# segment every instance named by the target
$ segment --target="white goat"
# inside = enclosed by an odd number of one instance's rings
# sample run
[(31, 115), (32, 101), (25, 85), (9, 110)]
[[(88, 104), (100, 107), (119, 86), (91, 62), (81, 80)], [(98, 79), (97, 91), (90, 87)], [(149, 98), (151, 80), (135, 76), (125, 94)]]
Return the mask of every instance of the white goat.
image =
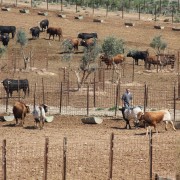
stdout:
[(46, 119), (46, 114), (45, 114), (47, 111), (48, 106), (46, 104), (42, 104), (39, 106), (35, 106), (35, 107), (32, 114), (33, 114), (33, 115), (35, 122), (35, 128), (38, 128), (38, 123), (41, 130), (42, 129), (44, 125), (44, 123)]

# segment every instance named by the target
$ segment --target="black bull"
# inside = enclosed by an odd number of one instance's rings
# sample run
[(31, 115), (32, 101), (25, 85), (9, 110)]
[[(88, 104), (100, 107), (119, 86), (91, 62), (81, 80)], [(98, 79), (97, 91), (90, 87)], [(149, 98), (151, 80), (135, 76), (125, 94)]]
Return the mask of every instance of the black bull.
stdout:
[(84, 39), (97, 38), (98, 38), (98, 37), (97, 33), (79, 33), (78, 36), (78, 38)]
[(12, 34), (12, 38), (14, 38), (16, 31), (16, 27), (14, 26), (0, 26), (0, 34), (2, 34), (7, 33), (9, 36), (10, 32)]
[(9, 94), (11, 98), (12, 96), (13, 91), (17, 91), (17, 92), (22, 89), (24, 93), (24, 97), (26, 96), (26, 92), (28, 89), (28, 96), (29, 94), (29, 83), (27, 79), (20, 80), (6, 79), (2, 81), (2, 83), (6, 92), (9, 98)]

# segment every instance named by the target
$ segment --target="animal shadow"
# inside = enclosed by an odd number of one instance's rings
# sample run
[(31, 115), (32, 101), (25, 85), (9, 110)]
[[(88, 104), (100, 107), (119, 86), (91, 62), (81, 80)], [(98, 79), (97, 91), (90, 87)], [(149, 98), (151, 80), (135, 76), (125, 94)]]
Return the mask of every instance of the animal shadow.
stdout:
[(24, 128), (24, 129), (33, 130), (38, 129), (33, 126), (27, 126), (25, 127)]
[(16, 127), (16, 124), (6, 124), (4, 125), (2, 126), (4, 127)]

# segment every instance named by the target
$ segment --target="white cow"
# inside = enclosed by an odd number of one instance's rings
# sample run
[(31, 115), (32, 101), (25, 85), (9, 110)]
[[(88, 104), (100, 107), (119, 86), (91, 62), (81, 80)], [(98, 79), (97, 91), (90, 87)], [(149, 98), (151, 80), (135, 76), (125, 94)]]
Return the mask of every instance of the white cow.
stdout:
[(38, 128), (38, 123), (41, 130), (42, 129), (44, 125), (44, 123), (46, 119), (46, 114), (45, 114), (48, 110), (47, 111), (48, 106), (46, 104), (42, 104), (39, 106), (35, 106), (35, 107), (32, 114), (33, 114), (33, 115), (35, 122), (35, 128)]
[(124, 111), (124, 116), (123, 118), (126, 122), (126, 129), (131, 129), (130, 122), (130, 120), (134, 120), (134, 123), (136, 127), (137, 127), (137, 126), (139, 122), (138, 117), (137, 119), (137, 114), (140, 112), (142, 112), (142, 108), (138, 106), (134, 107), (126, 108), (122, 109), (124, 108), (120, 109), (120, 110)]

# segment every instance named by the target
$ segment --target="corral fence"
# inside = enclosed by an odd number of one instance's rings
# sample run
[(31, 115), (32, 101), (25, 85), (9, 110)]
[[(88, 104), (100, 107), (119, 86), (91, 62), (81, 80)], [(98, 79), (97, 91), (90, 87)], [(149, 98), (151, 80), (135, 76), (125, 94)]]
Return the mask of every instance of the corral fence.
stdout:
[(114, 83), (107, 81), (99, 81), (99, 79), (94, 78), (94, 81), (89, 82), (84, 84), (82, 88), (78, 90), (77, 85), (74, 81), (72, 82), (69, 78), (64, 81), (59, 81), (59, 83), (57, 79), (46, 80), (45, 78), (40, 78), (38, 79), (30, 79), (30, 96), (26, 95), (25, 100), (22, 90), (18, 92), (14, 91), (12, 97), (7, 96), (3, 86), (1, 85), (0, 89), (1, 95), (0, 100), (1, 108), (1, 112), (11, 112), (14, 101), (21, 100), (29, 104), (33, 109), (34, 99), (36, 104), (46, 103), (50, 106), (49, 114), (74, 115), (84, 115), (91, 116), (89, 115), (104, 116), (117, 116), (120, 114), (118, 108), (121, 104), (121, 97), (124, 92), (126, 88), (130, 88), (133, 95), (133, 104), (138, 105), (143, 107), (145, 111), (149, 109), (153, 110), (164, 109), (169, 109), (173, 115), (175, 121), (180, 118), (179, 113), (180, 108), (178, 96), (179, 86), (178, 82), (172, 82), (170, 85), (165, 82), (158, 82), (154, 84), (149, 84), (145, 82), (136, 82), (128, 81), (124, 82)]
[(37, 142), (29, 141), (28, 143), (12, 141), (12, 142), (4, 139), (2, 143), (2, 150), (0, 153), (2, 155), (1, 164), (0, 175), (3, 180), (10, 179), (28, 179), (29, 176), (32, 179), (41, 179), (45, 180), (52, 179), (60, 180), (77, 179), (81, 180), (86, 179), (91, 180), (98, 179), (98, 180), (102, 179), (115, 180), (124, 179), (129, 180), (133, 179), (140, 180), (142, 179), (147, 180), (152, 180), (157, 179), (157, 176), (165, 178), (169, 180), (179, 180), (178, 169), (180, 166), (179, 155), (180, 145), (179, 140), (174, 138), (174, 135), (163, 140), (157, 136), (152, 136), (151, 131), (148, 136), (150, 137), (139, 134), (135, 136), (126, 137), (122, 137), (118, 135), (111, 134), (102, 139), (96, 140), (91, 137), (90, 139), (82, 138), (75, 141), (70, 138), (64, 137), (64, 138), (53, 143), (53, 139), (45, 138), (45, 145), (41, 140), (41, 146)]

